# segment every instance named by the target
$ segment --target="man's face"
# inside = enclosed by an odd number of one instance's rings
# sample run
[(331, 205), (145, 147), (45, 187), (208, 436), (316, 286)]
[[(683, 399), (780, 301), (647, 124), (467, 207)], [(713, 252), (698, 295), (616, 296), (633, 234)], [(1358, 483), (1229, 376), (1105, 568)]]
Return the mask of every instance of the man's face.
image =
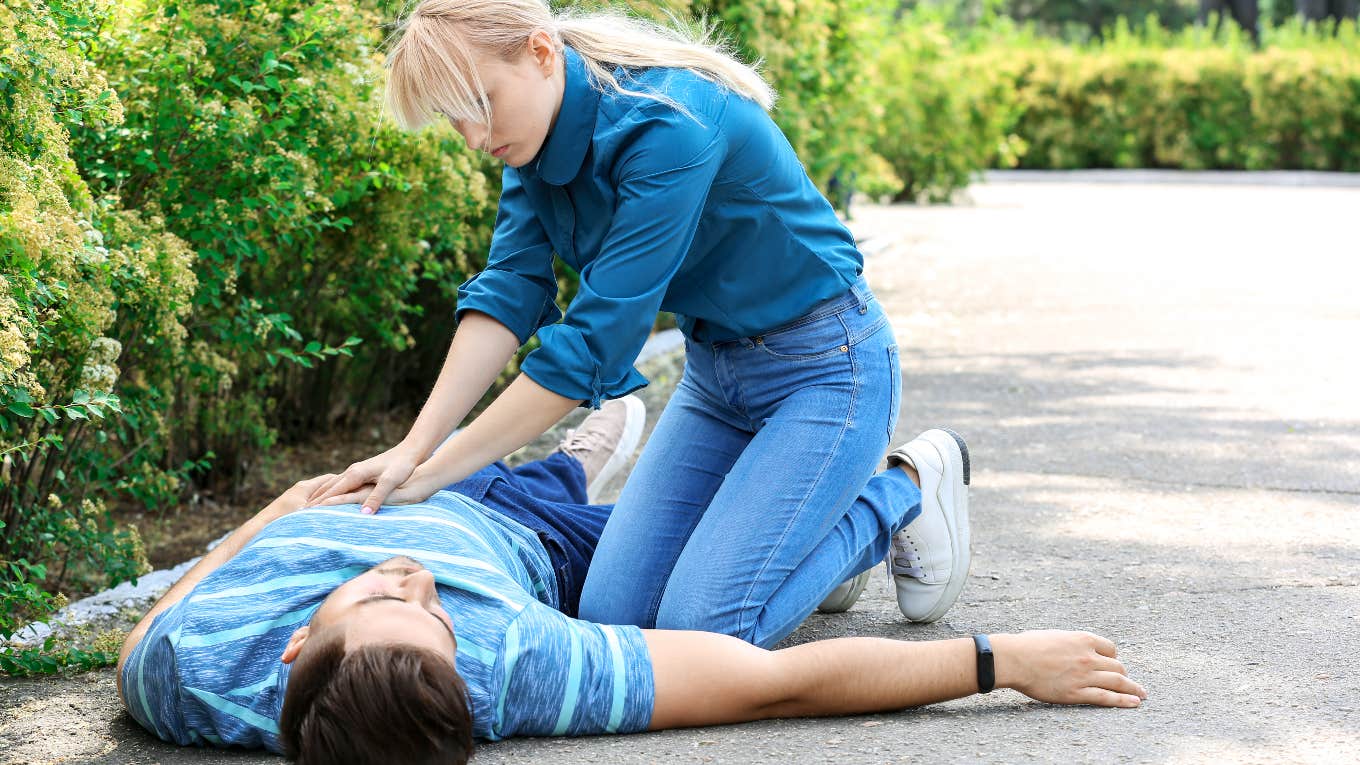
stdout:
[(452, 661), (456, 652), (456, 640), (452, 621), (440, 603), (433, 574), (410, 557), (398, 556), (382, 563), (336, 588), (323, 602), (308, 625), (295, 632), (283, 656), (284, 662), (292, 662), (308, 636), (326, 629), (344, 630), (346, 651), (371, 643), (404, 644), (430, 649)]

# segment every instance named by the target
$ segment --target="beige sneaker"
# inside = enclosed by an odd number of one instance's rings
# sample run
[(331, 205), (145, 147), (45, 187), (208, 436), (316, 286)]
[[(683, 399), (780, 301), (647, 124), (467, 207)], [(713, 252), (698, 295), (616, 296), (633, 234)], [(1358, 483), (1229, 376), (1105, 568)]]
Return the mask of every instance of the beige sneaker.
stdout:
[(640, 442), (645, 423), (645, 406), (638, 396), (631, 395), (605, 402), (600, 409), (587, 416), (576, 429), (568, 430), (557, 450), (577, 459), (583, 466), (588, 486), (588, 502), (596, 503), (598, 494), (628, 461)]

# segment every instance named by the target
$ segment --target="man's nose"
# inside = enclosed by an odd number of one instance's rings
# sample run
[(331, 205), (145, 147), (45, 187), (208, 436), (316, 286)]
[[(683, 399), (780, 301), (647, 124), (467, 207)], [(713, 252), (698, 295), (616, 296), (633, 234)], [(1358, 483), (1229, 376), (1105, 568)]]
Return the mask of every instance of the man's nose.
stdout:
[(402, 586), (412, 594), (420, 598), (427, 598), (435, 592), (435, 579), (433, 573), (427, 569), (422, 568), (404, 576)]

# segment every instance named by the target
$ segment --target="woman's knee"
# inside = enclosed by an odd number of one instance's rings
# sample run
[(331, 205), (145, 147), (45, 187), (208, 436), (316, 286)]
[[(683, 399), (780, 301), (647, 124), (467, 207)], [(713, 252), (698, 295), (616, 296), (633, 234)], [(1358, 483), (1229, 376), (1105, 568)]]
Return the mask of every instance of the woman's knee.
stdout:
[(668, 592), (657, 611), (655, 621), (657, 629), (686, 630), (701, 631), (729, 635), (754, 644), (758, 638), (757, 629), (761, 608), (759, 604), (744, 606), (733, 604), (718, 604), (699, 597), (685, 597), (683, 593), (676, 593), (674, 597)]
[(656, 626), (645, 596), (632, 588), (613, 583), (606, 583), (602, 586), (593, 586), (592, 581), (597, 584), (601, 581), (598, 577), (588, 576), (582, 591), (578, 614), (580, 619), (602, 624), (634, 625), (643, 628), (652, 628)]

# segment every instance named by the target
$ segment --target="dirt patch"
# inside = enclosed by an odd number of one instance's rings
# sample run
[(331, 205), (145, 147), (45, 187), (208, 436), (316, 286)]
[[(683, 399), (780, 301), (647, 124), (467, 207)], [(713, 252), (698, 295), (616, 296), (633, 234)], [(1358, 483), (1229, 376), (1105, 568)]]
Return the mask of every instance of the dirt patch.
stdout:
[[(370, 457), (393, 446), (405, 436), (414, 418), (414, 413), (398, 411), (374, 416), (361, 427), (339, 429), (299, 444), (278, 447), (248, 473), (233, 497), (226, 493), (203, 492), (174, 510), (159, 514), (129, 509), (113, 512), (113, 519), (120, 524), (136, 524), (145, 542), (149, 560), (155, 569), (169, 568), (202, 554), (209, 543), (242, 524), (298, 480), (329, 472), (339, 472), (353, 462)], [(89, 593), (73, 593), (73, 600)]]

